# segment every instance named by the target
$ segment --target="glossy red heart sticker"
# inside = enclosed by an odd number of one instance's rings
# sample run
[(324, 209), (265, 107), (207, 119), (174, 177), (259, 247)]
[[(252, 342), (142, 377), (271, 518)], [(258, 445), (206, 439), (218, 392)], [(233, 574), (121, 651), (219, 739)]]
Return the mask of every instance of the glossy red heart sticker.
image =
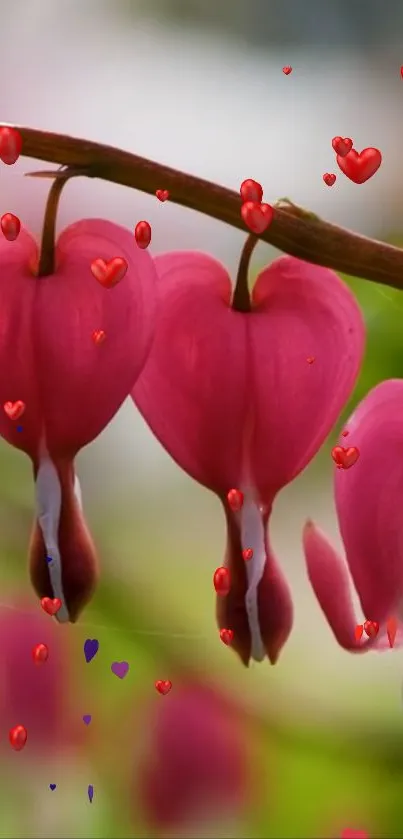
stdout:
[(332, 145), (335, 152), (341, 157), (346, 156), (351, 150), (353, 146), (353, 142), (351, 138), (344, 138), (337, 136), (332, 139)]
[(23, 725), (15, 725), (9, 732), (9, 741), (12, 747), (16, 751), (21, 751), (24, 747), (27, 741), (27, 731)]
[(379, 623), (375, 621), (366, 620), (364, 624), (364, 630), (368, 637), (376, 637), (379, 631)]
[(26, 406), (24, 402), (20, 400), (14, 401), (16, 402), (9, 401), (4, 404), (4, 410), (7, 415), (10, 419), (15, 420), (19, 419), (23, 414), (25, 410)]
[(169, 693), (172, 687), (172, 682), (168, 680), (159, 680), (155, 682), (156, 691), (157, 690), (161, 695), (165, 695)]
[(231, 581), (230, 580), (230, 573), (228, 569), (224, 567), (218, 567), (215, 572), (213, 578), (214, 587), (216, 592), (219, 596), (225, 596), (229, 593)]
[(6, 165), (13, 165), (18, 159), (21, 153), (23, 140), (21, 135), (17, 129), (4, 126), (0, 128), (0, 158)]
[(282, 72), (286, 75), (289, 75), (292, 71), (292, 67), (288, 65), (289, 66), (285, 66), (282, 68)]
[(35, 663), (39, 665), (47, 661), (49, 653), (48, 648), (45, 644), (39, 643), (34, 646), (32, 650), (32, 656)]
[(363, 629), (364, 629), (363, 625), (356, 625), (355, 630), (355, 637), (356, 641), (359, 641), (361, 638), (363, 634)]
[(266, 230), (272, 221), (274, 213), (273, 207), (268, 204), (260, 204), (256, 202), (248, 201), (242, 204), (241, 212), (242, 218), (247, 227), (255, 234), (260, 234)]
[(99, 344), (103, 343), (106, 337), (106, 333), (101, 329), (97, 329), (99, 330), (94, 330), (92, 334), (92, 338), (95, 344)]
[(344, 157), (337, 155), (336, 159), (339, 167), (344, 174), (353, 182), (357, 184), (362, 184), (372, 177), (376, 173), (380, 166), (382, 161), (382, 156), (380, 151), (375, 148), (366, 148), (360, 153), (353, 149)]
[(6, 213), (1, 217), (0, 222), (1, 229), (4, 236), (7, 240), (11, 242), (16, 240), (20, 232), (21, 226), (20, 221), (18, 217), (10, 213)]
[(263, 196), (263, 189), (261, 185), (256, 181), (252, 179), (247, 179), (242, 182), (240, 189), (240, 195), (243, 203), (248, 202), (261, 203)]
[(338, 468), (348, 469), (354, 465), (357, 461), (359, 457), (360, 453), (358, 447), (351, 447), (347, 448), (339, 446), (335, 446), (332, 450), (332, 457)]
[(253, 558), (253, 551), (251, 548), (247, 548), (242, 551), (243, 560), (248, 561)]
[(332, 186), (333, 186), (336, 180), (336, 175), (333, 173), (325, 173), (323, 176), (323, 180), (327, 186), (331, 187)]
[(306, 359), (307, 363), (311, 365), (312, 364), (315, 362), (315, 357), (311, 356)]
[(164, 202), (169, 199), (169, 192), (168, 190), (158, 189), (155, 194), (159, 201)]
[(220, 630), (220, 637), (222, 641), (225, 645), (230, 645), (233, 639), (234, 635), (234, 634), (233, 630), (224, 628)]
[(242, 509), (244, 499), (244, 495), (240, 490), (233, 488), (227, 494), (227, 500), (230, 508), (233, 512), (237, 512)]
[(110, 289), (117, 285), (122, 280), (126, 273), (129, 266), (124, 258), (116, 257), (107, 262), (100, 258), (93, 261), (91, 265), (91, 272), (100, 284), (106, 288)]
[(149, 245), (151, 241), (151, 233), (152, 233), (150, 224), (146, 221), (141, 221), (136, 225), (134, 233), (136, 242), (138, 246), (142, 249), (146, 249)]
[(41, 598), (41, 605), (44, 611), (49, 615), (54, 616), (58, 612), (62, 605), (62, 601), (58, 598), (52, 599), (48, 597)]

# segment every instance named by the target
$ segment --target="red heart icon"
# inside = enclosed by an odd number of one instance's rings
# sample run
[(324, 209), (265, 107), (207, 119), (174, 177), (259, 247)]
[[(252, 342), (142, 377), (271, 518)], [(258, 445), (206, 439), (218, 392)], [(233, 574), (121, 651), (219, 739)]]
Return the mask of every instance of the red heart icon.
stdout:
[(332, 145), (334, 150), (340, 157), (344, 157), (351, 151), (353, 144), (352, 139), (348, 138), (344, 138), (337, 136), (332, 139)]
[(16, 240), (20, 232), (21, 225), (20, 221), (18, 217), (10, 213), (5, 213), (1, 218), (0, 223), (3, 234), (6, 239), (11, 242)]
[(230, 489), (227, 495), (227, 500), (231, 510), (234, 512), (238, 512), (242, 508), (244, 499), (243, 493), (237, 489)]
[(244, 560), (247, 561), (253, 558), (253, 551), (251, 548), (247, 548), (242, 551), (242, 555)]
[(24, 402), (18, 399), (16, 402), (7, 401), (4, 405), (4, 410), (7, 415), (10, 419), (15, 420), (19, 419), (23, 414), (25, 410), (26, 406)]
[(379, 623), (374, 621), (367, 620), (364, 624), (364, 630), (368, 637), (376, 637), (379, 631)]
[(256, 202), (248, 201), (242, 204), (241, 213), (244, 222), (251, 231), (256, 234), (259, 234), (265, 231), (268, 227), (273, 219), (274, 211), (272, 206), (267, 204), (260, 204)]
[(9, 732), (9, 741), (12, 747), (15, 751), (19, 751), (23, 749), (26, 743), (27, 739), (27, 732), (24, 726), (20, 725), (15, 725)]
[(155, 682), (155, 686), (157, 690), (161, 695), (165, 695), (168, 694), (172, 687), (172, 682), (168, 680), (159, 680)]
[(228, 569), (222, 566), (216, 569), (213, 578), (214, 587), (216, 592), (219, 596), (225, 596), (229, 593), (230, 589), (230, 573)]
[(47, 661), (49, 653), (48, 648), (45, 644), (39, 643), (34, 646), (32, 650), (32, 656), (35, 663), (39, 665)]
[(363, 629), (364, 629), (363, 625), (356, 625), (355, 630), (355, 637), (356, 641), (359, 641), (361, 638), (363, 634)]
[(282, 68), (282, 71), (285, 75), (289, 75), (292, 71), (292, 67), (290, 66), (286, 66)]
[(146, 249), (149, 245), (151, 241), (151, 235), (152, 233), (150, 224), (146, 221), (139, 221), (136, 226), (134, 233), (136, 242), (138, 246), (142, 249)]
[(233, 639), (234, 635), (234, 634), (233, 630), (224, 628), (222, 629), (221, 629), (219, 634), (221, 639), (225, 645), (230, 645)]
[(14, 164), (19, 158), (22, 148), (22, 137), (18, 130), (10, 127), (4, 126), (0, 128), (0, 158), (5, 164), (10, 165)]
[(336, 180), (336, 175), (333, 173), (325, 173), (323, 176), (323, 180), (329, 187), (333, 186)]
[(93, 261), (91, 265), (91, 271), (93, 275), (104, 287), (109, 289), (114, 287), (122, 280), (126, 273), (129, 266), (124, 258), (116, 257), (107, 262), (100, 258)]
[(336, 464), (338, 468), (348, 469), (355, 464), (359, 457), (360, 453), (357, 447), (351, 447), (347, 448), (339, 446), (337, 446), (332, 449), (332, 457)]
[(41, 605), (44, 611), (48, 614), (52, 616), (58, 612), (62, 605), (62, 601), (58, 598), (52, 599), (48, 597), (41, 598)]
[(92, 333), (92, 338), (95, 344), (100, 344), (104, 341), (106, 337), (106, 333), (101, 329), (97, 330), (93, 330), (95, 331)]
[(315, 357), (309, 357), (305, 360), (309, 363), (307, 364), (313, 364), (315, 360)]
[(362, 184), (373, 176), (380, 167), (382, 160), (382, 156), (379, 150), (375, 148), (366, 148), (359, 154), (354, 148), (345, 156), (337, 155), (337, 163), (342, 172), (352, 181), (357, 184)]
[(388, 618), (387, 625), (387, 632), (389, 644), (391, 648), (393, 648), (397, 632), (397, 628), (398, 624), (396, 618)]
[(158, 189), (155, 194), (159, 201), (164, 202), (169, 199), (169, 191), (167, 190)]
[(261, 185), (256, 181), (252, 179), (248, 179), (243, 181), (240, 188), (240, 195), (243, 203), (250, 202), (261, 203), (263, 196), (263, 189)]

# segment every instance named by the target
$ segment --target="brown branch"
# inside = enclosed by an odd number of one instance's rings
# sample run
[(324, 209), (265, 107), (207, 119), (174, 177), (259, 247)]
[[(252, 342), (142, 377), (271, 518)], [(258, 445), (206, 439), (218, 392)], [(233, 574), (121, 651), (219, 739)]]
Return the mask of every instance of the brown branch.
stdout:
[[(220, 186), (115, 148), (76, 138), (14, 125), (19, 130), (23, 139), (23, 156), (86, 170), (88, 176), (96, 177), (153, 194), (158, 189), (168, 189), (172, 202), (200, 212), (247, 232), (240, 214), (241, 202), (239, 194)], [(360, 277), (403, 290), (403, 250), (381, 242), (367, 238), (328, 223), (287, 201), (281, 201), (276, 205), (272, 223), (258, 238), (282, 251), (309, 262), (329, 267), (352, 276)]]

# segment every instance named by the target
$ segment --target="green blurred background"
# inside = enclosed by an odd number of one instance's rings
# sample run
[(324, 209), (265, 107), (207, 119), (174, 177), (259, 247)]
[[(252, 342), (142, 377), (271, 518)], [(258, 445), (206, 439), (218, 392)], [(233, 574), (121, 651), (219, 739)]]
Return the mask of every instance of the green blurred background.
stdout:
[[(366, 829), (371, 837), (403, 837), (402, 663), (400, 650), (354, 658), (338, 648), (324, 620), (307, 581), (301, 549), (301, 530), (306, 517), (313, 517), (340, 546), (332, 496), (331, 449), (350, 409), (381, 379), (403, 375), (402, 296), (388, 288), (345, 277), (360, 302), (368, 327), (367, 355), (354, 396), (333, 434), (309, 468), (277, 501), (272, 522), (272, 543), (292, 587), (296, 613), (293, 633), (274, 669), (266, 663), (245, 669), (217, 637), (211, 579), (224, 551), (224, 524), (218, 500), (181, 473), (155, 441), (131, 403), (126, 404), (109, 428), (77, 459), (85, 510), (104, 568), (98, 593), (77, 626), (60, 629), (68, 643), (71, 701), (80, 731), (82, 714), (91, 713), (94, 720), (82, 736), (45, 754), (12, 753), (1, 730), (0, 837), (70, 837), (215, 836), (296, 839), (338, 836), (345, 827)], [(263, 182), (267, 201), (285, 195), (332, 221), (403, 245), (402, 203), (399, 181), (402, 82), (400, 77), (402, 6), (390, 0), (387, 19), (379, 2), (367, 2), (365, 20), (358, 3), (337, 1), (324, 5), (312, 0), (279, 3), (263, 0), (204, 2), (51, 2), (15, 2), (0, 33), (0, 69), (10, 80), (2, 95), (2, 118), (112, 143), (236, 188), (246, 176)], [(246, 808), (225, 805), (219, 817), (208, 807), (183, 826), (155, 829), (136, 796), (144, 759), (153, 761), (154, 714), (189, 680), (210, 685), (252, 723), (243, 744), (251, 764), (252, 796)], [(60, 226), (82, 216), (101, 215), (131, 227), (142, 217), (153, 225), (153, 252), (181, 247), (211, 251), (234, 271), (243, 239), (240, 233), (198, 215), (105, 183), (71, 183), (61, 205)], [(3, 662), (9, 613), (18, 611), (23, 622), (22, 593), (38, 609), (27, 578), (26, 556), (33, 512), (33, 483), (28, 459), (0, 443), (0, 572), (5, 640), (0, 651), (0, 707), (8, 676)], [(333, 171), (332, 136), (353, 136), (356, 147), (379, 146), (385, 158), (376, 178), (359, 187), (339, 178), (331, 190), (323, 185), (322, 172)], [(34, 231), (40, 230), (47, 185), (21, 178), (38, 164), (25, 160), (1, 175), (1, 212), (16, 212)], [(99, 638), (101, 651), (88, 666), (81, 650), (85, 638)], [(117, 659), (130, 661), (129, 675), (121, 682), (111, 675), (110, 662)], [(153, 688), (156, 679), (172, 679), (172, 693), (161, 698)], [(272, 250), (259, 246), (253, 271), (274, 257)], [(87, 802), (87, 784), (94, 784), (94, 802)], [(289, 78), (280, 73), (285, 63), (295, 67)], [(171, 735), (181, 740), (180, 720)], [(170, 757), (167, 753), (165, 772), (170, 777)]]

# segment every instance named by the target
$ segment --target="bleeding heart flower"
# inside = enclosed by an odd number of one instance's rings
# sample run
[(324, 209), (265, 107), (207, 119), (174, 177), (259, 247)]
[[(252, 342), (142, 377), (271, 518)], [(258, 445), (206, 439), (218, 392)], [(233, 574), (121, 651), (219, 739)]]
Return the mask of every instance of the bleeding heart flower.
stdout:
[[(403, 470), (400, 456), (403, 443), (403, 381), (390, 379), (375, 387), (358, 406), (347, 425), (361, 451), (360, 467), (348, 473), (336, 469), (334, 481), (336, 507), (340, 530), (345, 549), (347, 568), (322, 532), (311, 523), (307, 523), (304, 534), (304, 547), (309, 577), (320, 606), (338, 643), (347, 650), (361, 652), (373, 648), (379, 650), (389, 649), (393, 645), (383, 637), (385, 628), (392, 630), (391, 636), (394, 644), (398, 622), (389, 616), (401, 616), (403, 600), (403, 550), (401, 516), (401, 506), (403, 494)], [(372, 617), (364, 625), (372, 624), (371, 636), (365, 644), (358, 644), (353, 630), (357, 623), (351, 602), (349, 576), (349, 572), (358, 595), (363, 613)]]
[[(156, 273), (151, 255), (134, 247), (131, 232), (109, 222), (101, 220), (83, 220), (68, 227), (61, 235), (56, 247), (56, 269), (54, 274), (36, 279), (30, 272), (29, 267), (38, 262), (37, 245), (24, 227), (13, 244), (0, 237), (0, 405), (13, 397), (25, 405), (23, 435), (5, 413), (0, 410), (0, 435), (12, 445), (26, 452), (32, 458), (36, 487), (38, 521), (35, 527), (30, 550), (30, 567), (33, 584), (40, 598), (59, 598), (63, 604), (56, 616), (58, 621), (75, 620), (92, 595), (97, 580), (97, 566), (95, 550), (83, 518), (73, 461), (78, 451), (98, 436), (111, 420), (131, 390), (147, 355), (153, 335), (155, 304)], [(107, 264), (117, 252), (124, 256), (127, 266), (126, 280), (109, 293), (93, 278), (90, 267), (94, 251)], [(89, 339), (95, 323), (102, 323), (108, 338), (100, 352)]]
[[(292, 626), (292, 603), (288, 587), (271, 550), (266, 530), (275, 495), (303, 470), (325, 440), (353, 388), (359, 370), (364, 344), (364, 325), (359, 308), (348, 287), (331, 271), (285, 255), (260, 273), (253, 289), (250, 312), (244, 313), (231, 309), (232, 289), (230, 278), (222, 265), (209, 256), (197, 253), (173, 253), (156, 258), (161, 306), (161, 314), (149, 358), (131, 395), (151, 429), (177, 463), (191, 476), (218, 495), (224, 507), (229, 535), (225, 563), (231, 574), (231, 587), (226, 596), (218, 596), (217, 611), (219, 628), (231, 627), (235, 633), (232, 645), (245, 664), (268, 656), (274, 664)], [(234, 511), (228, 499), (229, 489), (235, 487), (244, 494), (242, 508)], [(306, 356), (308, 346), (322, 362), (313, 367), (298, 362)], [(247, 562), (242, 558), (244, 549), (252, 549), (253, 557)]]

